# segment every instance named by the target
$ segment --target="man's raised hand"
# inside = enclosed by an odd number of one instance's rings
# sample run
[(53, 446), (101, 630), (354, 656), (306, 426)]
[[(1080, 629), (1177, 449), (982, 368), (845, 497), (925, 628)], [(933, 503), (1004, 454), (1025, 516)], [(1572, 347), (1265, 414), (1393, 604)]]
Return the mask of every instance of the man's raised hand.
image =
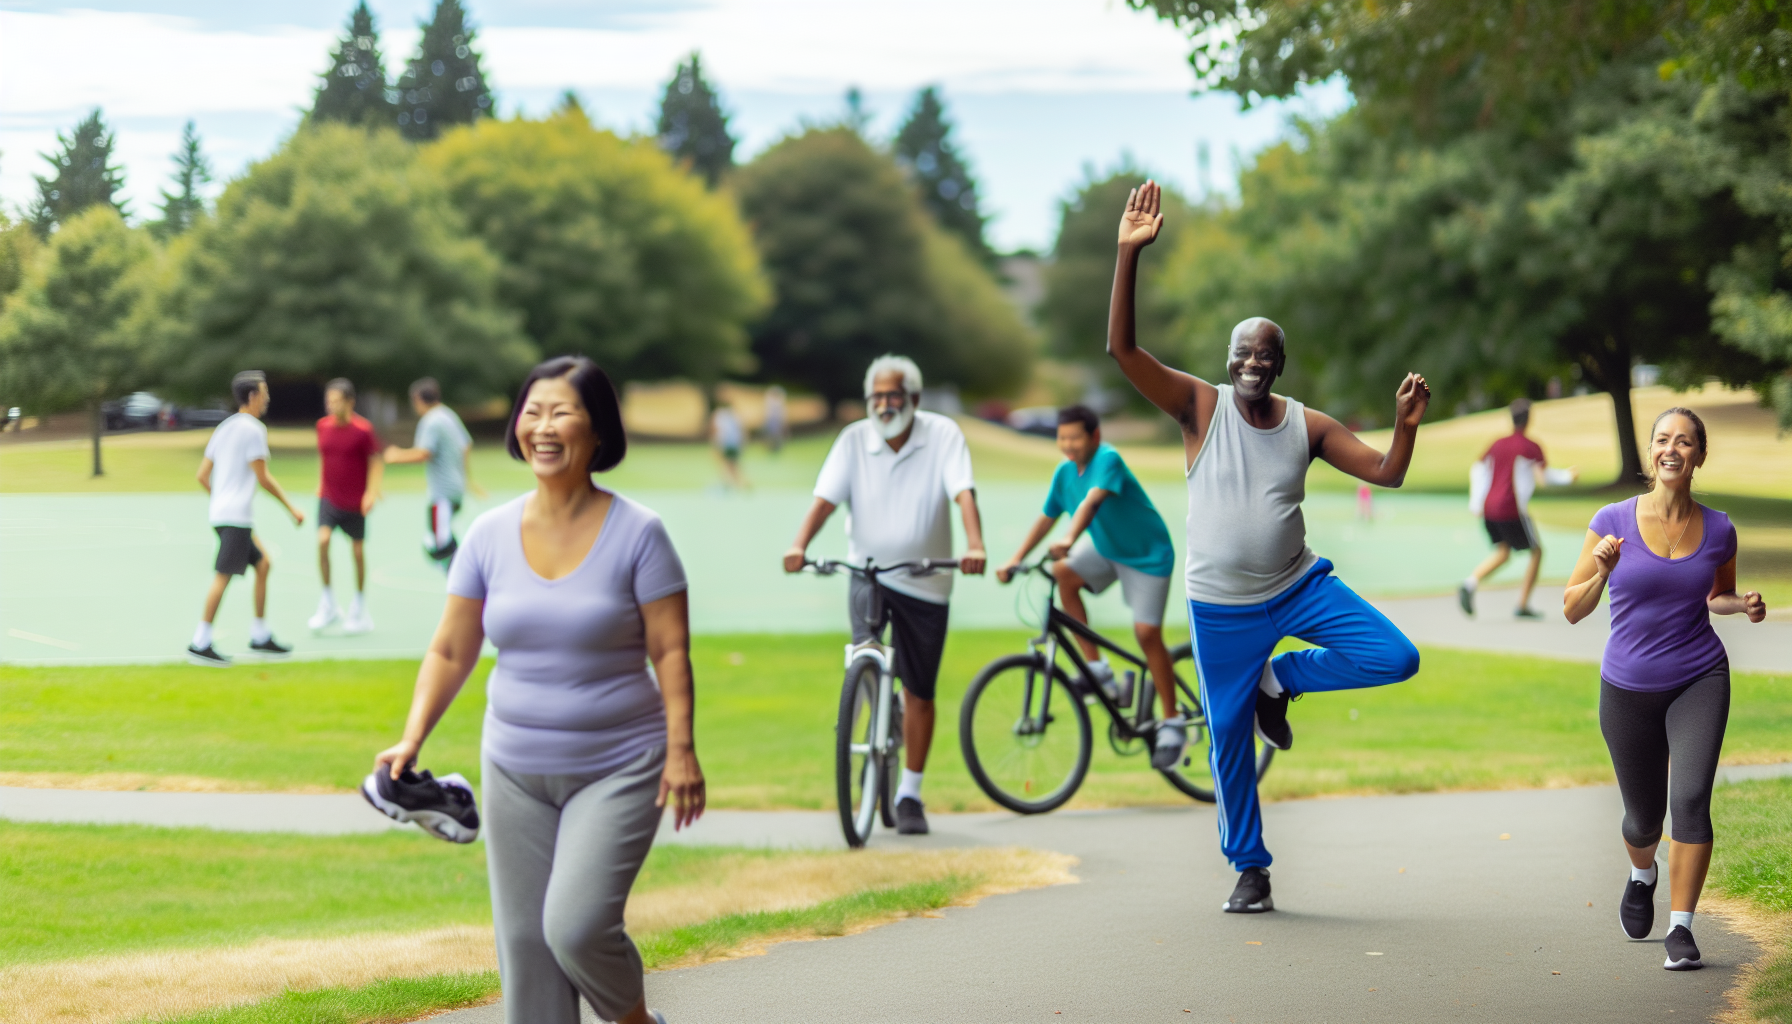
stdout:
[(1143, 185), (1131, 191), (1118, 231), (1118, 245), (1140, 247), (1152, 244), (1162, 227), (1163, 219), (1161, 212), (1161, 187), (1152, 180), (1147, 180)]
[(1410, 372), (1396, 391), (1396, 422), (1399, 426), (1415, 428), (1419, 425), (1427, 409), (1431, 396), (1431, 392), (1427, 383), (1421, 375)]

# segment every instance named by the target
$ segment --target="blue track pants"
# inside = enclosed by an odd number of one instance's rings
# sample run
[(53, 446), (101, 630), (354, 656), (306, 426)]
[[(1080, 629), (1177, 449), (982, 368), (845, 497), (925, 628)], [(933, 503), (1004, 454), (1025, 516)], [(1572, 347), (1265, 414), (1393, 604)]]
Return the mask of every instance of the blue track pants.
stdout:
[(1419, 654), (1411, 642), (1383, 615), (1332, 575), (1333, 563), (1321, 558), (1308, 573), (1285, 591), (1263, 604), (1239, 606), (1188, 601), (1199, 693), (1210, 731), (1210, 765), (1215, 785), (1222, 850), (1235, 869), (1268, 867), (1273, 860), (1262, 840), (1262, 821), (1255, 774), (1255, 706), (1265, 664), (1282, 638), (1291, 636), (1316, 645), (1314, 649), (1285, 652), (1274, 659), (1274, 673), (1286, 691), (1296, 694), (1372, 687), (1408, 680), (1419, 669)]

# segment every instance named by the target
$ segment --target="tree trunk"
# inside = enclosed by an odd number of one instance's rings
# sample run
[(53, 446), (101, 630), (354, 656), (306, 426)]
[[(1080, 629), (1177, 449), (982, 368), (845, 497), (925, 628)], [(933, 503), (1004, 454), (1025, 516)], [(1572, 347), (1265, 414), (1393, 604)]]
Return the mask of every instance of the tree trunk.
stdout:
[(90, 401), (90, 417), (92, 436), (92, 477), (98, 477), (103, 476), (103, 470), (101, 450), (101, 442), (104, 429), (104, 415), (101, 401), (96, 398)]
[(1646, 480), (1642, 464), (1635, 426), (1630, 377), (1627, 371), (1618, 375), (1613, 385), (1608, 389), (1613, 403), (1621, 464), (1618, 477), (1613, 484), (1614, 488), (1636, 487)]

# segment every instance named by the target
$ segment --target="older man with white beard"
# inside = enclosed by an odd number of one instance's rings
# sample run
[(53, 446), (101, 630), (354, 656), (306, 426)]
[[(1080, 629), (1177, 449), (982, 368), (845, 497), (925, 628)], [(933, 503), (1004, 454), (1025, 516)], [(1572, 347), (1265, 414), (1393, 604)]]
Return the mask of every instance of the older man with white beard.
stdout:
[[(869, 417), (840, 432), (818, 476), (814, 501), (783, 561), (785, 572), (801, 571), (809, 544), (838, 505), (847, 504), (848, 562), (887, 565), (919, 559), (952, 558), (951, 503), (960, 507), (967, 544), (960, 570), (980, 575), (987, 565), (968, 446), (958, 425), (948, 417), (918, 410), (923, 376), (913, 360), (887, 354), (871, 363), (864, 380)], [(928, 828), (919, 791), (935, 725), (935, 686), (945, 643), (952, 579), (949, 574), (922, 576), (891, 574), (877, 582), (896, 648), (895, 674), (903, 683), (906, 765), (895, 797), (899, 834), (927, 834)], [(869, 584), (855, 577), (849, 607), (854, 642), (875, 638), (883, 625), (865, 619), (871, 603), (860, 595)]]

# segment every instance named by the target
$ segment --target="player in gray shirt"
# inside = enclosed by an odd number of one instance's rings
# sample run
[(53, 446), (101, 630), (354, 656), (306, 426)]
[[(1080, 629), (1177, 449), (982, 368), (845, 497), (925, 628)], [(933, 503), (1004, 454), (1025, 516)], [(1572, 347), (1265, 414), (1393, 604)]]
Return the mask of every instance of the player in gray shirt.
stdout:
[(469, 485), (482, 495), (484, 491), (470, 481), (471, 437), (459, 417), (442, 402), (440, 388), (434, 378), (422, 378), (411, 385), (410, 398), (419, 417), (412, 448), (388, 447), (384, 461), (396, 464), (425, 463), (428, 499), (428, 530), (424, 543), (425, 553), (446, 571), (459, 546), (453, 532), (453, 517), (459, 510)]

